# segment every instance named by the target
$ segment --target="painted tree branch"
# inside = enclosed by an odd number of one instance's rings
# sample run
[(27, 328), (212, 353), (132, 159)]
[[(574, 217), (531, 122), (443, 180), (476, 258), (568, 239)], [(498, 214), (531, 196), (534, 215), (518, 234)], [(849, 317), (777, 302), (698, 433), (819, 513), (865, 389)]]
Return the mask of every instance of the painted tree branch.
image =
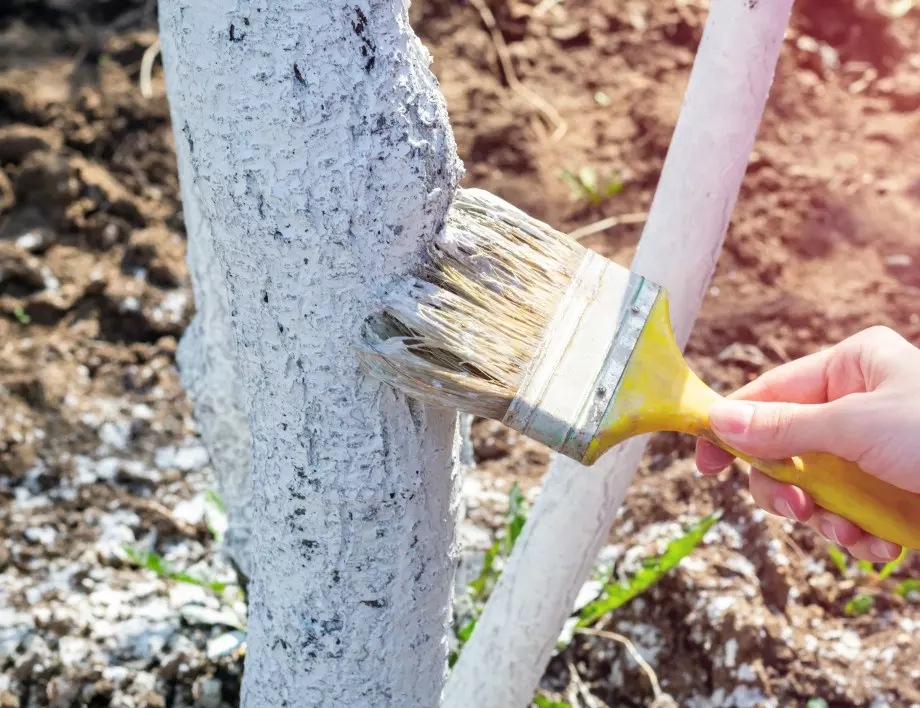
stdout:
[[(711, 277), (738, 194), (774, 74), (793, 0), (713, 0), (682, 108), (650, 214), (632, 268), (669, 289), (676, 338), (684, 347)], [(539, 497), (508, 564), (454, 670), (445, 692), (444, 708), (514, 708), (528, 705), (567, 617), (616, 516), (647, 442), (643, 436), (617, 448), (590, 469), (559, 456), (555, 459)]]
[(361, 376), (351, 349), (365, 316), (373, 311), (386, 286), (416, 265), (422, 243), (439, 229), (461, 172), (440, 91), (428, 68), (430, 58), (408, 26), (406, 2), (399, 0), (295, 0), (242, 4), (225, 0), (160, 0), (161, 39), (170, 100), (179, 119), (174, 134), (187, 147), (191, 174), (213, 236), (214, 250), (226, 280), (232, 330), (238, 347), (239, 386), (249, 413), (253, 455), (250, 626), (242, 705), (246, 708), (292, 706), (437, 706), (445, 673), (458, 489), (455, 462), (461, 450), (456, 415), (422, 407)]

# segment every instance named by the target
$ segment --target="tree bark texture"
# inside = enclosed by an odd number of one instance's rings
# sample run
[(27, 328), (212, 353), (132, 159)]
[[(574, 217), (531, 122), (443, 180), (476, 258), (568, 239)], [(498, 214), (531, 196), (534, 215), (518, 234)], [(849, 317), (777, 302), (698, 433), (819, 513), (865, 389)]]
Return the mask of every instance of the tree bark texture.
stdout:
[[(177, 356), (182, 382), (192, 402), (196, 423), (216, 475), (218, 490), (227, 515), (227, 529), (223, 539), (223, 550), (246, 578), (251, 572), (248, 549), (251, 532), (251, 481), (252, 457), (249, 425), (236, 357), (236, 343), (232, 328), (224, 272), (216, 257), (210, 221), (204, 216), (199, 195), (194, 181), (187, 141), (180, 138), (176, 145), (184, 217), (187, 235), (187, 258), (193, 286), (197, 314), (180, 341)], [(173, 125), (183, 125), (178, 106), (172, 105), (171, 114)]]
[(361, 375), (352, 349), (361, 325), (387, 287), (417, 264), (423, 243), (440, 229), (462, 171), (428, 54), (409, 28), (405, 0), (289, 0), (282, 2), (223, 0), (160, 0), (161, 39), (170, 101), (179, 120), (173, 131), (188, 152), (191, 174), (213, 237), (214, 252), (225, 278), (232, 331), (237, 344), (239, 381), (251, 428), (253, 478), (249, 638), (242, 701), (244, 708), (315, 706), (436, 706), (444, 682), (458, 502), (456, 463), (462, 449), (455, 413), (423, 407)]

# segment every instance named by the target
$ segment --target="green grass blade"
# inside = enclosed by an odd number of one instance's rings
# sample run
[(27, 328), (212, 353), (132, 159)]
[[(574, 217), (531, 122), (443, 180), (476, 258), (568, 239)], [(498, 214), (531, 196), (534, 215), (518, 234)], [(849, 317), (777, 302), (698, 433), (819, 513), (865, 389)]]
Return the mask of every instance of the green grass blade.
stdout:
[(225, 514), (226, 512), (224, 504), (219, 494), (213, 490), (208, 490), (205, 496), (206, 501), (216, 508), (220, 513)]
[(209, 589), (220, 596), (230, 585), (222, 582), (204, 580), (183, 572), (176, 572), (168, 562), (157, 553), (140, 549), (130, 545), (124, 545), (123, 550), (132, 562), (142, 568), (149, 570), (166, 579), (193, 585)]
[(864, 615), (871, 611), (875, 605), (875, 601), (872, 596), (860, 593), (853, 596), (847, 603), (845, 607), (845, 613), (850, 616), (859, 616)]
[(533, 706), (536, 708), (572, 708), (571, 704), (553, 701), (543, 696), (536, 696), (533, 701)]
[(589, 626), (605, 615), (622, 606), (643, 592), (665, 575), (698, 546), (707, 532), (722, 517), (722, 511), (718, 510), (688, 528), (682, 536), (669, 544), (662, 555), (644, 560), (642, 568), (625, 582), (611, 583), (606, 586), (604, 594), (600, 599), (587, 605), (582, 611), (578, 626), (583, 627)]
[(827, 551), (831, 559), (838, 571), (842, 576), (846, 576), (848, 571), (847, 556), (840, 548), (834, 545), (829, 545)]
[(909, 553), (908, 548), (903, 548), (901, 553), (896, 559), (885, 564), (879, 572), (879, 580), (886, 580), (890, 575), (900, 567), (906, 559)]

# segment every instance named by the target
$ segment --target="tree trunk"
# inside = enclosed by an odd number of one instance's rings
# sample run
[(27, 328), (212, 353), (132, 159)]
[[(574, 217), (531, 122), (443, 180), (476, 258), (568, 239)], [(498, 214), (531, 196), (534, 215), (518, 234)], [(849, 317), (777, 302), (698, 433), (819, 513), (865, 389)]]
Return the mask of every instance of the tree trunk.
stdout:
[[(195, 317), (180, 341), (177, 358), (183, 384), (192, 400), (196, 422), (217, 478), (217, 485), (227, 516), (227, 528), (223, 541), (223, 550), (246, 578), (251, 573), (248, 546), (251, 530), (251, 478), (252, 458), (249, 426), (236, 358), (236, 344), (232, 329), (224, 274), (215, 254), (210, 222), (204, 216), (191, 165), (187, 141), (177, 136), (176, 147), (188, 248), (187, 255), (193, 286), (196, 309)], [(171, 105), (172, 125), (184, 125), (178, 105)]]
[(442, 98), (428, 67), (429, 57), (409, 27), (405, 0), (289, 0), (279, 3), (214, 0), (160, 0), (160, 24), (169, 98), (180, 121), (174, 127), (177, 141), (185, 141), (191, 169), (183, 177), (194, 180), (225, 278), (242, 391), (251, 429), (253, 478), (249, 638), (242, 701), (243, 708), (295, 706), (436, 706), (444, 682), (453, 569), (457, 556), (454, 539), (458, 491), (455, 463), (461, 450), (456, 414), (421, 406), (361, 375), (351, 348), (385, 288), (417, 264), (423, 243), (440, 228), (461, 173)]
[[(772, 80), (793, 0), (754, 1), (713, 0), (682, 108), (648, 220), (631, 268), (669, 289), (672, 321), (678, 342), (684, 347), (711, 277), (750, 156)], [(631, 482), (648, 438), (644, 435), (617, 447), (590, 469), (557, 455), (516, 547), (452, 673), (444, 701), (444, 708), (519, 708), (527, 706), (551, 656), (563, 626), (606, 538)]]

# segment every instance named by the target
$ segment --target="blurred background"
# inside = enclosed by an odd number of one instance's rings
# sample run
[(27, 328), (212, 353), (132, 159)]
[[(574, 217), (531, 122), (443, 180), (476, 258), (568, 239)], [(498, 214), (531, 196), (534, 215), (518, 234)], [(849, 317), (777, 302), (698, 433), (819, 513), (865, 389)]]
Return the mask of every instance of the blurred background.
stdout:
[[(175, 367), (175, 345), (194, 313), (172, 137), (161, 64), (156, 58), (156, 3), (145, 0), (3, 0), (0, 4), (0, 708), (87, 706), (224, 708), (237, 705), (245, 645), (245, 591), (218, 550), (224, 526), (220, 500)], [(910, 555), (885, 568), (853, 563), (817, 537), (754, 509), (740, 468), (705, 481), (694, 471), (691, 438), (663, 434), (654, 439), (595, 574), (585, 590), (590, 629), (624, 636), (649, 664), (640, 668), (623, 642), (597, 633), (565, 636), (534, 701), (538, 706), (649, 706), (656, 696), (652, 678), (682, 706), (872, 706), (920, 706), (920, 560)], [(781, 362), (804, 355), (873, 324), (888, 324), (920, 345), (920, 8), (907, 0), (799, 0), (784, 47), (775, 84), (718, 269), (688, 349), (690, 363), (711, 384), (726, 392)], [(488, 189), (628, 265), (656, 184), (707, 12), (704, 0), (486, 0), (413, 0), (409, 17), (432, 54), (467, 173), (464, 184)], [(476, 465), (464, 482), (463, 565), (453, 647), (459, 652), (539, 489), (549, 459), (544, 450), (490, 421), (474, 422)]]

